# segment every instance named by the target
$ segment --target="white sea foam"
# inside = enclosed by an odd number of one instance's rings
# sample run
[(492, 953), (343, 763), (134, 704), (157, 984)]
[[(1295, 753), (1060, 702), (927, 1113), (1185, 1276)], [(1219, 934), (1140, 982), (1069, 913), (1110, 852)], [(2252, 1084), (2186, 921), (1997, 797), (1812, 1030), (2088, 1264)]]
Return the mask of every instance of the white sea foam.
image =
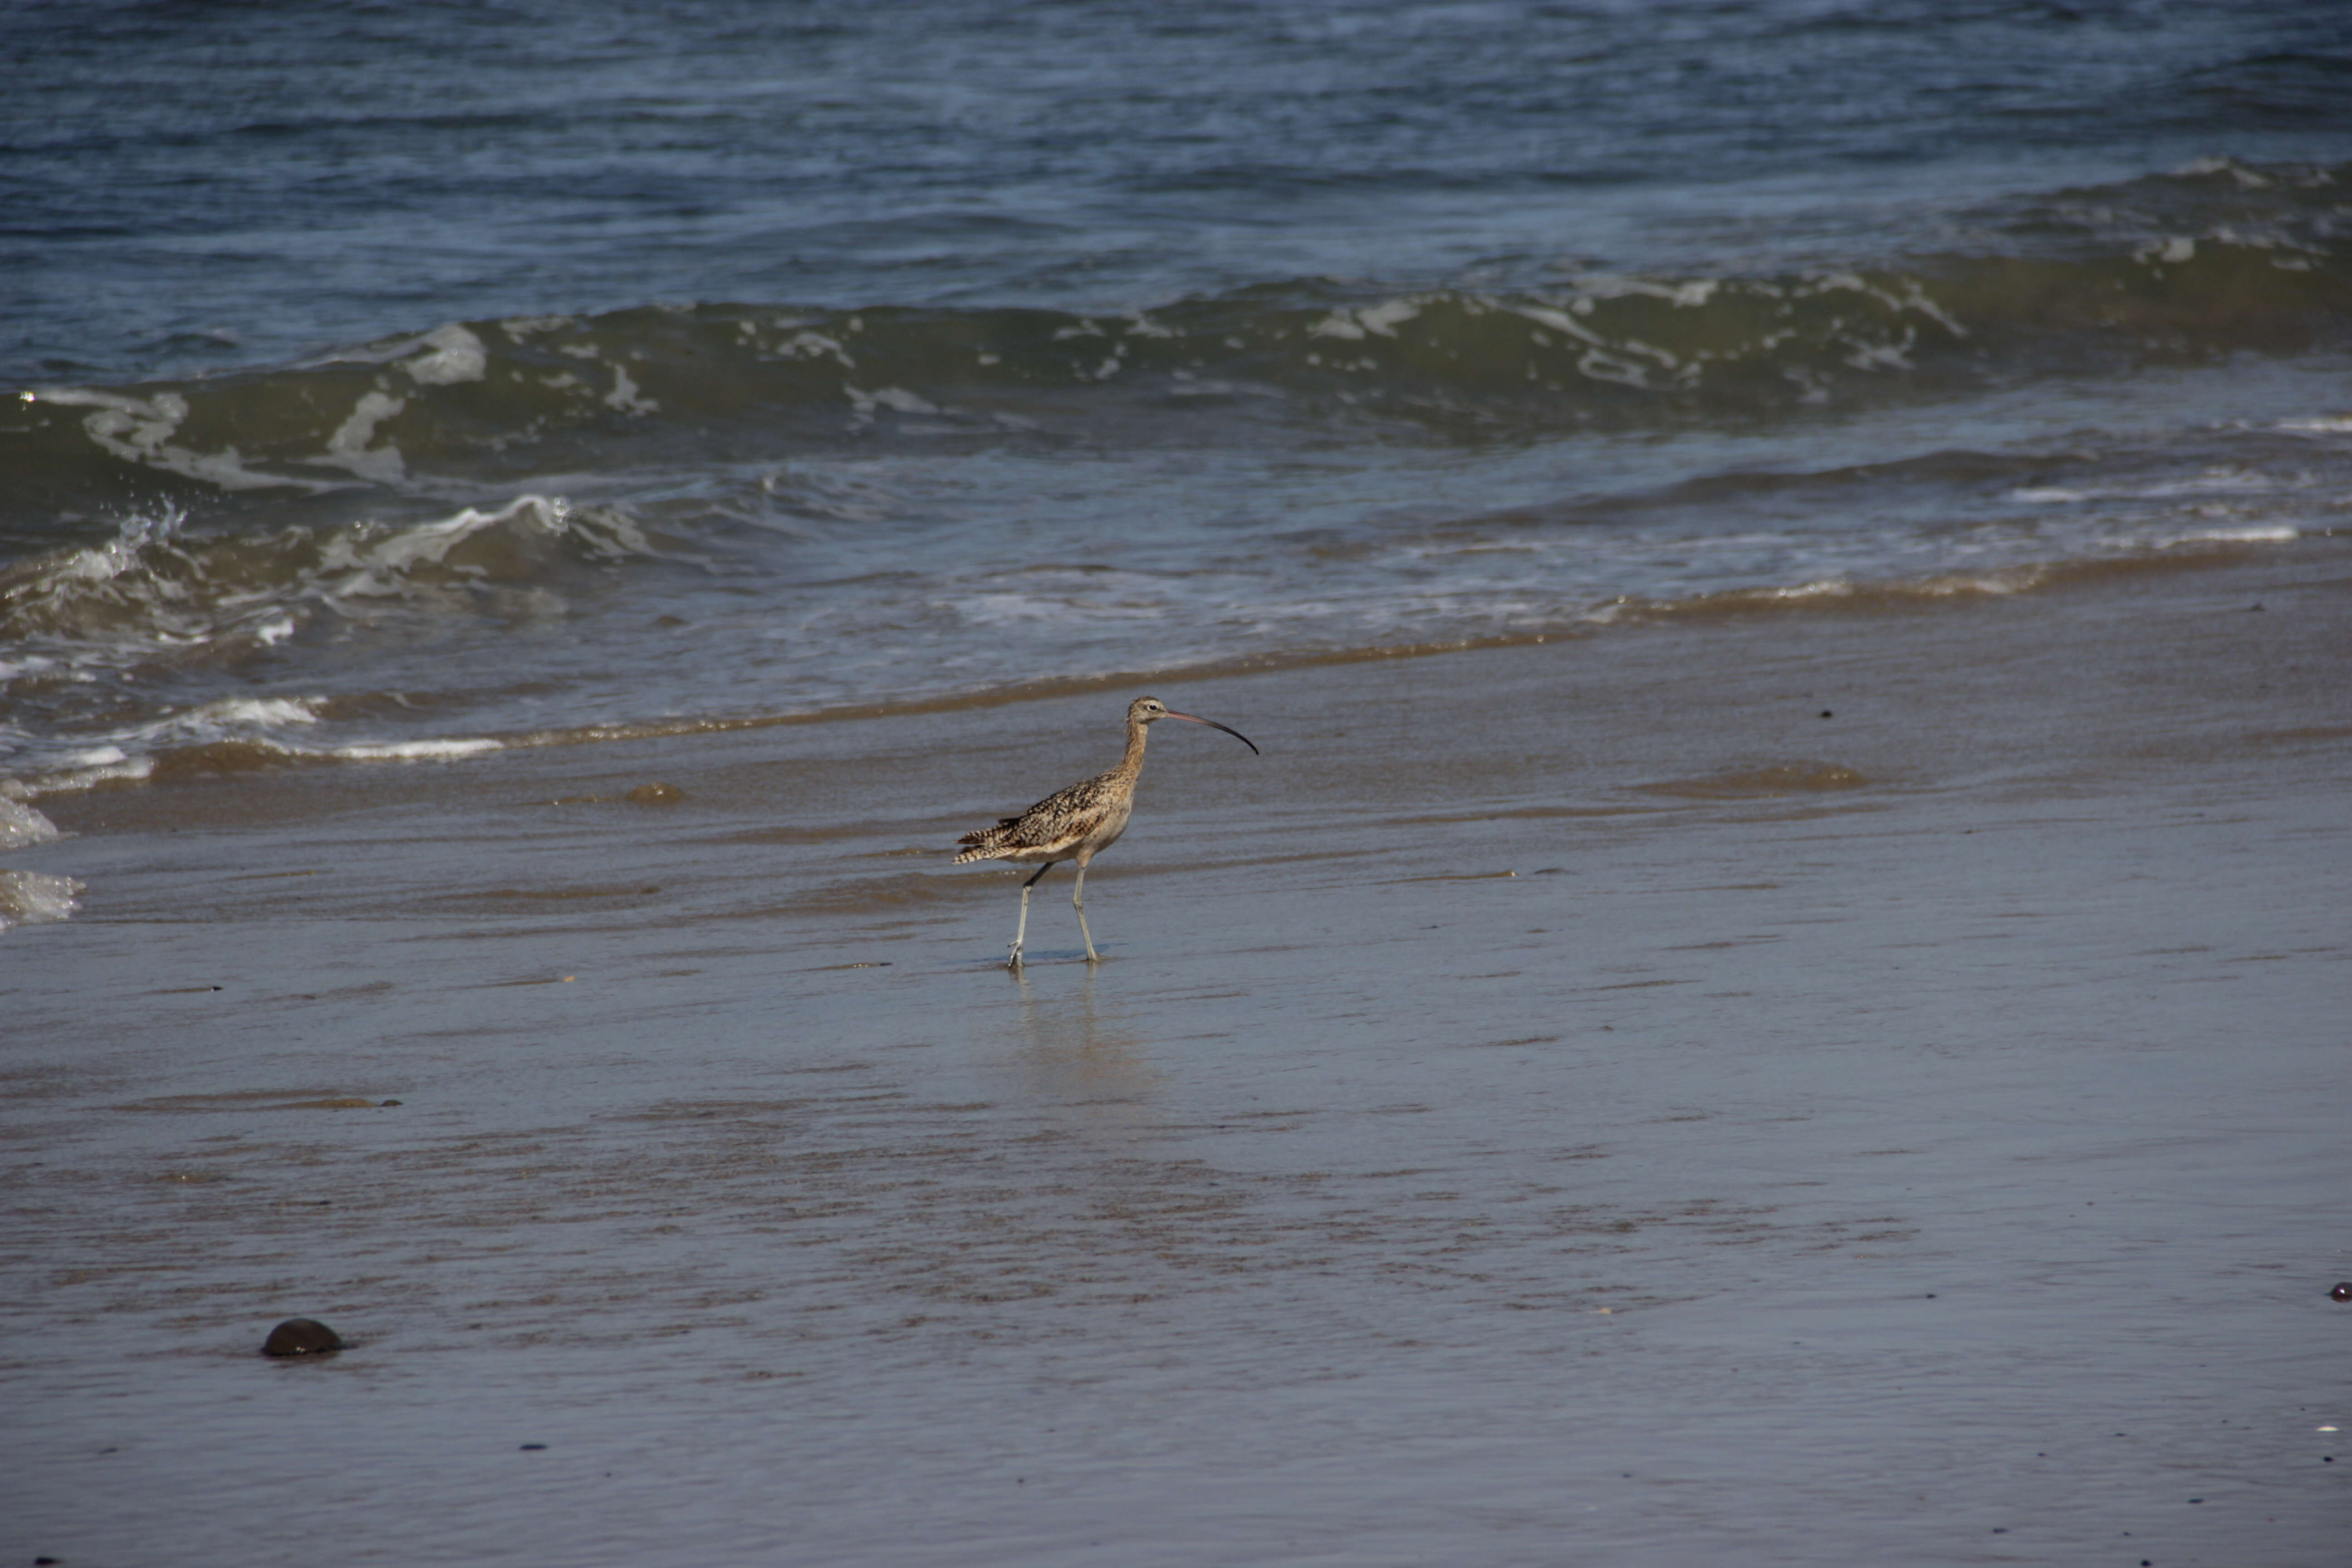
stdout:
[(362, 478), (387, 483), (395, 482), (403, 478), (406, 468), (401, 452), (388, 441), (383, 447), (371, 447), (378, 425), (404, 411), (406, 400), (372, 390), (358, 400), (350, 417), (330, 437), (322, 461), (345, 468)]
[(1091, 595), (1057, 595), (1039, 593), (991, 593), (964, 595), (955, 600), (954, 608), (967, 624), (981, 626), (1036, 626), (1059, 622), (1080, 627), (1108, 620), (1130, 622), (1160, 619), (1171, 613), (1168, 605), (1108, 601)]
[(78, 879), (44, 873), (0, 869), (0, 931), (15, 925), (59, 921), (68, 919), (78, 907), (78, 895), (86, 886)]
[(318, 723), (318, 709), (324, 700), (317, 698), (226, 698), (214, 700), (133, 731), (140, 739), (214, 739), (251, 730)]
[(1770, 601), (1782, 602), (1850, 597), (1858, 591), (1856, 584), (1843, 577), (1831, 577), (1789, 585), (1752, 590), (1752, 596)]
[[(347, 765), (450, 762), (657, 714), (768, 713), (978, 689), (1035, 678), (1563, 632), (1618, 618), (1737, 611), (1835, 613), (1841, 605), (2012, 593), (2034, 581), (2031, 566), (2224, 552), (2290, 541), (2341, 491), (2326, 441), (2295, 440), (2284, 463), (2269, 423), (2310, 411), (2307, 381), (2232, 428), (2199, 424), (2180, 445), (2151, 452), (2120, 437), (2041, 438), (1990, 466), (1996, 482), (1896, 472), (1933, 492), (1927, 506), (1845, 483), (1843, 465), (1747, 480), (1774, 468), (1741, 438), (1715, 437), (1691, 470), (1725, 482), (1690, 495), (1663, 485), (1680, 471), (1607, 438), (1516, 458), (1508, 489), (1475, 482), (1470, 461), (1398, 459), (1377, 474), (1211, 458), (1210, 484), (1193, 485), (1194, 456), (1151, 458), (1146, 478), (1089, 455), (1045, 476), (1018, 450), (950, 461), (887, 442), (693, 483), (694, 493), (636, 500), (667, 540), (690, 539), (711, 515), (749, 545), (709, 534), (709, 574), (622, 569), (597, 583), (578, 569), (591, 552), (629, 557), (632, 524), (540, 495), (415, 520), (340, 521), (218, 545), (210, 521), (184, 537), (171, 516), (143, 520), (76, 569), (111, 586), (57, 641), (13, 658), (55, 659), (43, 690), (59, 690), (83, 667), (119, 685), (146, 726), (85, 720), (46, 736), (0, 736), (11, 770), (46, 789), (144, 773), (156, 754), (172, 772), (269, 759), (241, 745)], [(1554, 374), (1594, 350), (1590, 317), (1496, 302), (1487, 331), (1544, 338)], [(1594, 368), (1664, 382), (1674, 356), (1630, 340), (1600, 347)], [(847, 394), (898, 429), (929, 397), (890, 385)], [(399, 687), (432, 694), (399, 718), (375, 719)], [(347, 420), (347, 448), (368, 451), (387, 426)], [(593, 385), (624, 355), (611, 350), (572, 364)], [(107, 638), (142, 638), (139, 657), (108, 667)], [(1379, 344), (1326, 336), (1314, 346), (1343, 357)], [(1009, 520), (993, 531), (939, 526), (967, 516)], [(1124, 329), (1079, 343), (1092, 363)], [(348, 705), (302, 694), (329, 689), (372, 696)], [(338, 668), (346, 644), (377, 665)]]
[(2196, 543), (2231, 543), (2288, 542), (2303, 537), (2300, 529), (2283, 525), (2251, 525), (2241, 527), (2224, 527), (2180, 531), (2158, 536), (2150, 542), (2160, 548)]
[(1653, 373), (1646, 367), (1617, 355), (1596, 348), (1588, 351), (1580, 357), (1577, 367), (1580, 374), (1592, 380), (1621, 384), (1645, 390), (1653, 389), (1655, 384)]
[(186, 514), (174, 508), (134, 514), (122, 522), (114, 537), (103, 545), (77, 551), (57, 563), (48, 574), (52, 585), (71, 583), (99, 584), (111, 581), (139, 563), (142, 553), (151, 545), (170, 541), (184, 523)]
[(487, 738), (473, 738), (390, 742), (362, 742), (329, 748), (313, 754), (361, 761), (430, 761), (460, 759), (503, 749), (504, 742)]
[(2048, 579), (2048, 568), (2035, 563), (1990, 572), (1945, 574), (1929, 578), (1915, 585), (1915, 591), (1936, 598), (1969, 595), (2000, 596), (2014, 595), (2036, 587)]
[[(563, 500), (527, 494), (494, 510), (468, 508), (431, 521), (394, 526), (363, 521), (306, 536), (288, 531), (223, 552), (209, 536), (188, 536), (177, 510), (133, 515), (107, 543), (64, 552), (15, 568), (7, 584), (10, 630), (36, 645), (0, 663), (12, 700), (35, 681), (47, 692), (99, 685), (121, 693), (115, 710), (142, 716), (106, 723), (99, 708), (60, 732), (0, 725), (0, 763), (19, 797), (152, 776), (157, 755), (220, 742), (263, 744), (294, 756), (428, 756), (474, 752), (487, 743), (429, 744), (415, 752), (394, 743), (342, 752), (318, 749), (341, 733), (298, 746), (285, 738), (329, 723), (327, 700), (313, 695), (236, 695), (173, 703), (152, 673), (211, 668), (218, 656), (292, 646), (307, 620), (328, 609), (345, 623), (403, 625), (412, 611), (457, 625), (490, 585), (503, 615), (559, 615), (568, 606), (541, 578), (545, 547), (529, 541), (562, 538), (568, 552), (608, 562), (663, 553), (626, 519), (596, 508), (577, 515)], [(503, 529), (505, 540), (477, 556), (458, 553), (467, 542)]]
[(420, 384), (448, 385), (484, 379), (488, 363), (487, 348), (477, 335), (461, 324), (451, 323), (425, 335), (417, 342), (428, 352), (401, 363), (401, 368)]
[(839, 341), (813, 331), (802, 330), (790, 339), (779, 342), (772, 351), (782, 356), (793, 359), (830, 358), (846, 369), (854, 369), (856, 363)]
[(287, 487), (320, 493), (334, 487), (320, 481), (248, 469), (235, 447), (208, 453), (173, 444), (170, 439), (191, 413), (186, 398), (176, 393), (161, 393), (146, 398), (76, 387), (47, 387), (24, 395), (26, 400), (93, 409), (83, 420), (84, 434), (102, 450), (123, 460), (197, 479), (231, 490)]
[(614, 376), (614, 386), (602, 399), (605, 405), (622, 412), (635, 415), (644, 415), (658, 412), (661, 405), (657, 401), (642, 395), (638, 387), (624, 367), (616, 363), (612, 366)]
[[(1598, 346), (1604, 340), (1579, 321), (1570, 312), (1543, 306), (1517, 304), (1507, 307), (1516, 314), (1585, 343)], [(1580, 300), (1575, 303), (1590, 311), (1590, 300)]]
[(9, 849), (35, 844), (55, 841), (61, 836), (54, 824), (32, 806), (14, 799), (0, 796), (0, 849)]
[(1902, 342), (1855, 346), (1845, 357), (1845, 363), (1853, 368), (1865, 371), (1885, 369), (1907, 370), (1913, 368), (1907, 353), (1916, 342), (1914, 334), (1906, 331)]
[(2197, 240), (2192, 237), (2178, 236), (2143, 244), (2133, 252), (2134, 259), (2145, 265), (2157, 264), (2180, 264), (2193, 259), (2197, 249)]
[(2192, 177), (2226, 173), (2242, 190), (2261, 190), (2269, 188), (2275, 183), (2273, 179), (2226, 156), (2208, 156), (2195, 159), (2173, 171), (2175, 176)]
[(149, 778), (154, 771), (154, 758), (144, 756), (132, 758), (114, 748), (103, 748), (113, 752), (113, 761), (92, 764), (77, 764), (68, 760), (62, 771), (45, 773), (26, 781), (36, 793), (72, 793), (108, 784), (134, 782)]
[[(1430, 302), (1427, 297), (1402, 297), (1355, 310), (1338, 310), (1307, 328), (1307, 335), (1350, 341), (1362, 341), (1369, 336), (1395, 337), (1399, 327), (1419, 316)], [(1475, 307), (1479, 301), (1468, 301)]]
[(2197, 496), (2272, 494), (2293, 488), (2294, 482), (2252, 470), (2212, 470), (2189, 478), (2159, 481), (2152, 484), (2096, 487), (2030, 486), (2009, 490), (2004, 499), (2024, 504), (2075, 504), (2091, 501), (2126, 500), (2158, 500)]
[(362, 541), (349, 535), (336, 536), (321, 552), (320, 566), (324, 572), (350, 574), (333, 586), (332, 596), (384, 596), (400, 595), (406, 590), (405, 575), (421, 564), (441, 564), (452, 551), (479, 531), (517, 522), (558, 534), (564, 532), (569, 508), (564, 500), (527, 494), (497, 510), (487, 511), (469, 507), (446, 519), (411, 526), (375, 541)]
[(1590, 310), (1590, 301), (1634, 297), (1656, 299), (1683, 309), (1705, 306), (1722, 286), (1719, 279), (1700, 279), (1679, 283), (1664, 283), (1637, 276), (1579, 273), (1573, 280), (1581, 297), (1576, 305), (1583, 310)]
[(2149, 499), (2162, 499), (2175, 496), (2238, 493), (2266, 493), (2286, 488), (2281, 479), (2261, 473), (2240, 470), (2210, 471), (2186, 479), (2164, 481), (2129, 493)]
[(870, 416), (874, 409), (881, 407), (903, 414), (935, 415), (944, 412), (941, 407), (906, 389), (889, 386), (868, 392), (854, 386), (845, 386), (844, 393), (861, 415)]

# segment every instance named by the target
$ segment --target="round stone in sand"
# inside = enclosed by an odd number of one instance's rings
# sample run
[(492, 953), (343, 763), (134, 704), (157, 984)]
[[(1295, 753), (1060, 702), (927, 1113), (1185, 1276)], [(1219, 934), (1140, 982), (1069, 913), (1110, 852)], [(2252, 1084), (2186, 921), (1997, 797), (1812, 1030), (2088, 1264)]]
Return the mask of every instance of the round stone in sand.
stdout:
[(336, 1352), (343, 1348), (343, 1341), (326, 1324), (306, 1318), (292, 1318), (278, 1323), (266, 1340), (261, 1352), (272, 1356), (295, 1356)]

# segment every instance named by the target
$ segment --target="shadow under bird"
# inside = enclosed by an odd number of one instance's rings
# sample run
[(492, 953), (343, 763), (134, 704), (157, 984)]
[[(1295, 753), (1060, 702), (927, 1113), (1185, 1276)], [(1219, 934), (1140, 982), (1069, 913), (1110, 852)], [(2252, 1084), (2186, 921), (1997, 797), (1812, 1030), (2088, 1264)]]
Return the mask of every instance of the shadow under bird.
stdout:
[(1255, 743), (1226, 725), (1171, 710), (1155, 698), (1140, 697), (1129, 705), (1126, 718), (1126, 750), (1120, 762), (1109, 771), (1063, 789), (994, 826), (962, 836), (953, 864), (990, 858), (1042, 865), (1023, 885), (1020, 919), (1006, 966), (1021, 969), (1030, 891), (1056, 863), (1075, 859), (1078, 876), (1072, 896), (1090, 963), (1099, 962), (1083, 910), (1084, 874), (1093, 857), (1117, 841), (1128, 826), (1150, 725), (1161, 719), (1176, 719), (1223, 731), (1258, 752)]

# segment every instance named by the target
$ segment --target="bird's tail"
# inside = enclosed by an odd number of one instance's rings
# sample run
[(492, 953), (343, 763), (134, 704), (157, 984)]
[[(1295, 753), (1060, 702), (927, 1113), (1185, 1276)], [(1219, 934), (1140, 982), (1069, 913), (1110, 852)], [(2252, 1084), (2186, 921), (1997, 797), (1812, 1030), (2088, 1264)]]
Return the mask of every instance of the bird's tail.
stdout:
[(996, 826), (975, 831), (961, 837), (957, 842), (966, 847), (953, 858), (950, 864), (961, 864), (975, 860), (995, 858), (1005, 848), (1009, 830), (1018, 823), (1018, 817), (1002, 819)]

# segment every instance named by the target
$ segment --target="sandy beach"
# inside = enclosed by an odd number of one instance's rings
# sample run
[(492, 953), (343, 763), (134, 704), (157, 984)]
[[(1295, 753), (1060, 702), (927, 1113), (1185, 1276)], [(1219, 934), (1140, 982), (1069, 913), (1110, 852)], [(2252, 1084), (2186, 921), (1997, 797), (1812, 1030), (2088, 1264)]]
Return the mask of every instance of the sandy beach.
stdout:
[[(2200, 570), (2140, 570), (1925, 610), (1728, 614), (1560, 642), (1269, 670), (1150, 688), (1257, 741), (1161, 726), (1133, 828), (1087, 879), (1100, 967), (1083, 963), (1062, 870), (1039, 888), (1024, 975), (1003, 973), (1016, 876), (945, 863), (951, 838), (1115, 759), (1126, 683), (997, 704), (416, 765), (331, 765), (176, 779), (43, 802), (68, 837), (7, 862), (85, 881), (79, 916), (0, 937), (8, 1075), (0, 1538), (60, 1563), (2334, 1563), (2347, 1515), (2342, 1193), (2352, 854), (2352, 567), (2325, 538)], [(321, 1318), (351, 1348), (298, 1363), (256, 1353), (274, 1321)]]
[[(326, 5), (11, 6), (0, 348), (0, 1568), (1374, 1568), (2337, 1567), (2352, 1555), (2352, 205), (2347, 4), (1284, 4), (1158, 10), (1081, 4)], [(1034, 890), (1024, 970), (1007, 971), (1026, 866), (952, 863), (958, 839), (1112, 765), (1143, 694), (1250, 738), (1160, 724), (1129, 833), (1086, 876), (1090, 964), (1065, 866)]]

